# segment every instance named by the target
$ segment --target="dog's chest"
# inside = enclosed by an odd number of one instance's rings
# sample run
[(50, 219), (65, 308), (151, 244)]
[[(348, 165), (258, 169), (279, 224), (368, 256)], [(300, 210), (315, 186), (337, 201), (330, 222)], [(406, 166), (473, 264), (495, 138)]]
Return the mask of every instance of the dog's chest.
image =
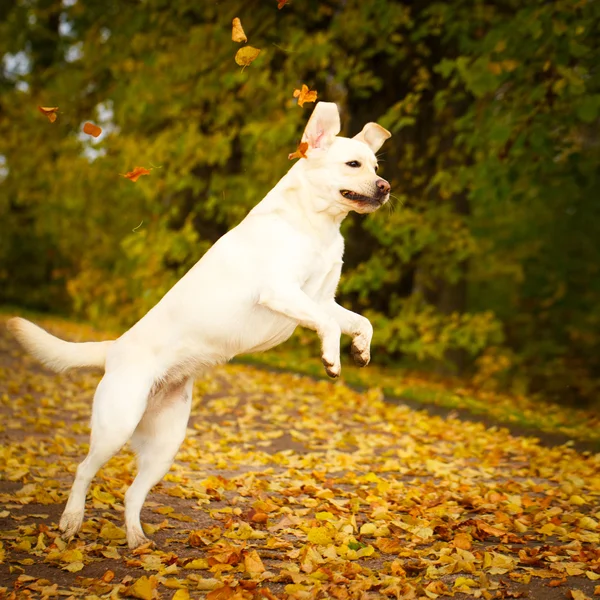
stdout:
[(333, 297), (341, 274), (343, 248), (337, 245), (327, 248), (321, 248), (313, 253), (307, 271), (307, 277), (302, 289), (308, 296), (317, 301), (325, 300)]

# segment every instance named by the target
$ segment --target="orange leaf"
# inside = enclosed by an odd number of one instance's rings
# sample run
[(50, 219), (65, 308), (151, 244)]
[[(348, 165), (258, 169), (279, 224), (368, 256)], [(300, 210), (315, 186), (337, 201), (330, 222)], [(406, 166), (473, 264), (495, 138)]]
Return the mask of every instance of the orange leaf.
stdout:
[(316, 101), (317, 97), (317, 90), (310, 91), (307, 85), (303, 84), (301, 90), (298, 89), (294, 90), (293, 97), (298, 99), (298, 105), (302, 107), (306, 101), (307, 102), (311, 103)]
[(301, 142), (298, 146), (296, 152), (288, 154), (288, 159), (293, 160), (291, 159), (298, 158), (307, 158), (306, 152), (308, 149), (308, 143), (306, 142)]
[(135, 167), (134, 170), (120, 176), (130, 179), (132, 182), (136, 182), (139, 177), (143, 175), (149, 175), (151, 171), (142, 167)]
[(287, 3), (288, 5), (289, 0), (278, 0), (278, 9), (281, 10)]
[(207, 600), (229, 600), (234, 595), (234, 591), (229, 585), (225, 585), (208, 593), (206, 597)]
[(455, 547), (460, 548), (464, 550), (470, 550), (472, 546), (471, 537), (468, 533), (457, 533), (454, 538), (453, 543)]
[(83, 132), (96, 138), (102, 133), (102, 129), (98, 126), (90, 122), (86, 122), (83, 127)]
[(237, 42), (247, 42), (247, 37), (244, 31), (239, 18), (235, 17), (232, 22), (232, 41)]
[(477, 527), (482, 531), (490, 535), (500, 537), (506, 535), (507, 532), (505, 531), (490, 525), (482, 521), (477, 521)]
[(57, 115), (58, 107), (44, 107), (38, 106), (38, 110), (47, 117), (50, 122), (53, 123), (57, 120)]
[(254, 510), (256, 509), (251, 509), (249, 513), (250, 520), (253, 522), (258, 523), (266, 523), (268, 520), (268, 516), (265, 512), (259, 511)]
[(106, 583), (110, 583), (114, 578), (115, 577), (115, 573), (111, 570), (107, 570), (102, 577), (102, 581)]

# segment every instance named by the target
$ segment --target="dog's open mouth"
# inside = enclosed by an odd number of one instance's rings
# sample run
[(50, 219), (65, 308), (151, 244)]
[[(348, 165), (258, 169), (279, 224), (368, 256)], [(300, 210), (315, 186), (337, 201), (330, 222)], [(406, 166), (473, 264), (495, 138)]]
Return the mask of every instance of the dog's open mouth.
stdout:
[(377, 201), (377, 198), (372, 197), (363, 195), (349, 190), (340, 190), (341, 195), (347, 199), (360, 202), (370, 202)]
[(368, 196), (361, 194), (348, 190), (340, 190), (341, 195), (345, 198), (356, 202), (360, 202), (372, 204), (377, 204), (381, 205), (385, 200), (385, 195), (377, 196)]

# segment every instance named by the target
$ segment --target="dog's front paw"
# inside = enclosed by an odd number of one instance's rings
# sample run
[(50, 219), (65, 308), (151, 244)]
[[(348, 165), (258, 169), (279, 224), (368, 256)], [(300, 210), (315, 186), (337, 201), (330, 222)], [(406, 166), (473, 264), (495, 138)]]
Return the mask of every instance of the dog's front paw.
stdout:
[(363, 347), (360, 346), (353, 341), (351, 348), (351, 355), (354, 361), (358, 366), (363, 367), (367, 365), (370, 361), (370, 350), (369, 346)]
[(322, 362), (328, 375), (333, 378), (339, 377), (341, 370), (341, 364), (339, 359), (330, 359), (323, 355), (322, 358)]
[(59, 524), (59, 528), (62, 533), (62, 539), (68, 540), (78, 533), (82, 524), (84, 515), (83, 512), (66, 512), (62, 514)]
[(150, 541), (145, 535), (142, 530), (134, 527), (132, 527), (127, 529), (127, 537), (128, 547), (133, 550), (141, 546), (150, 542)]

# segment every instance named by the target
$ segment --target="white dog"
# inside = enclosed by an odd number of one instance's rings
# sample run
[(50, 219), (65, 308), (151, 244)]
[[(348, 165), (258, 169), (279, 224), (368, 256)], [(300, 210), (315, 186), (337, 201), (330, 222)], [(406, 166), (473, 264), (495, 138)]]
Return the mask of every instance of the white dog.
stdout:
[(75, 535), (82, 525), (87, 490), (95, 474), (129, 439), (138, 456), (138, 474), (124, 497), (128, 545), (133, 548), (147, 542), (140, 523), (140, 512), (149, 490), (166, 475), (184, 438), (190, 410), (193, 379), (211, 366), (225, 363), (238, 354), (268, 350), (289, 338), (298, 325), (317, 331), (322, 343), (322, 360), (331, 378), (340, 375), (340, 333), (352, 336), (352, 356), (362, 367), (369, 362), (372, 327), (367, 319), (338, 305), (334, 298), (341, 271), (344, 244), (339, 225), (349, 212), (371, 213), (389, 200), (390, 184), (378, 176), (376, 152), (391, 134), (376, 123), (368, 123), (354, 139), (336, 137), (341, 128), (337, 105), (323, 102), (316, 105), (301, 140), (309, 145), (306, 153), (239, 225), (218, 240), (204, 256), (141, 320), (115, 341), (75, 343), (60, 340), (22, 318), (10, 319), (8, 326), (24, 347), (44, 364), (57, 371), (75, 367), (103, 367), (106, 371), (96, 390), (93, 403), (89, 453), (79, 468), (59, 526), (66, 538)]

